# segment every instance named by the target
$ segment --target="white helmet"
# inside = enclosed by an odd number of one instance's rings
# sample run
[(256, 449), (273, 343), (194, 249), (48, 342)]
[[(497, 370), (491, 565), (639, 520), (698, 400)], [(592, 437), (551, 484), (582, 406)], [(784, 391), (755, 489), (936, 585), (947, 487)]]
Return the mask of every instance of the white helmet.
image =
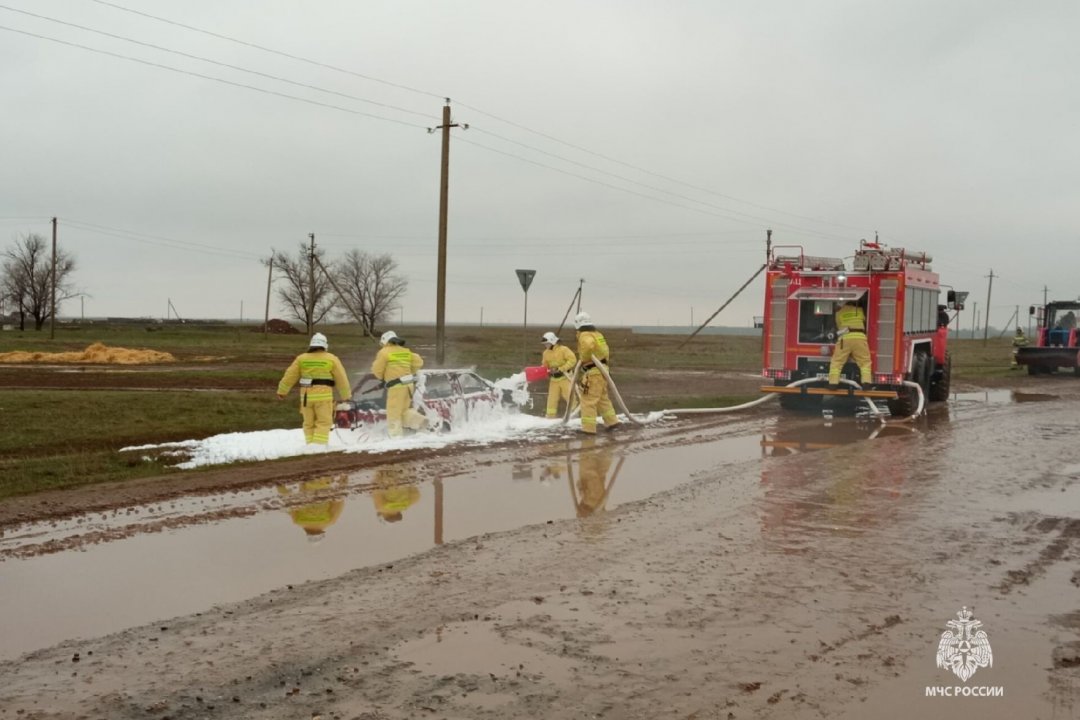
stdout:
[(310, 338), (309, 347), (327, 349), (328, 347), (328, 341), (325, 335), (321, 333), (316, 333)]
[(547, 344), (553, 347), (559, 342), (559, 338), (555, 334), (551, 332), (546, 332), (542, 337), (542, 341)]
[(575, 329), (579, 329), (584, 326), (593, 324), (591, 317), (587, 312), (580, 312), (574, 316), (574, 323)]
[(393, 340), (399, 339), (395, 332), (390, 329), (382, 334), (380, 341), (380, 345), (384, 346)]

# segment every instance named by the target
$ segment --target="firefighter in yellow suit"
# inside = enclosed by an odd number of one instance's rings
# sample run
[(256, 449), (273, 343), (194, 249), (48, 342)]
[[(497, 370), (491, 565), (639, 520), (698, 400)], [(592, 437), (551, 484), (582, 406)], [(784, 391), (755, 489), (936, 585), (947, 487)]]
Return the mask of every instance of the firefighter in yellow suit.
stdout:
[(872, 382), (871, 357), (865, 332), (866, 320), (864, 310), (851, 300), (846, 300), (835, 313), (837, 332), (837, 339), (829, 370), (828, 382), (831, 388), (838, 387), (841, 372), (849, 356), (853, 358), (860, 371), (861, 384), (865, 386)]
[(581, 362), (580, 381), (582, 387), (581, 408), (581, 423), (583, 432), (594, 435), (596, 431), (598, 412), (607, 430), (613, 430), (618, 427), (619, 422), (608, 394), (607, 380), (595, 363), (599, 362), (606, 365), (610, 357), (610, 352), (605, 338), (594, 326), (590, 314), (580, 311), (573, 320), (577, 331), (578, 353)]
[(306, 444), (327, 445), (333, 420), (335, 388), (342, 399), (350, 398), (352, 391), (346, 372), (338, 358), (327, 351), (328, 343), (326, 336), (321, 333), (315, 333), (310, 340), (308, 351), (296, 357), (279, 382), (277, 393), (278, 399), (284, 399), (295, 384), (300, 383), (300, 412), (302, 416)]
[(572, 391), (569, 376), (577, 362), (575, 355), (569, 348), (561, 344), (558, 337), (553, 332), (547, 332), (541, 337), (546, 346), (542, 356), (542, 364), (548, 370), (549, 380), (549, 385), (546, 410), (546, 418), (553, 418), (557, 416), (560, 400), (564, 401), (568, 407), (572, 405)]
[(345, 501), (343, 497), (323, 497), (329, 491), (343, 491), (347, 486), (347, 479), (343, 476), (337, 478), (323, 477), (303, 482), (297, 492), (284, 485), (278, 486), (278, 492), (284, 499), (298, 492), (301, 497), (308, 497), (317, 501), (290, 508), (288, 511), (294, 523), (303, 529), (309, 542), (318, 543), (323, 539), (328, 528), (337, 522), (343, 511)]
[(372, 497), (378, 517), (387, 522), (397, 522), (402, 520), (404, 511), (420, 500), (420, 490), (414, 485), (408, 483), (403, 470), (397, 466), (384, 467), (377, 469), (374, 479), (376, 487), (372, 492)]
[(388, 433), (390, 437), (402, 436), (404, 427), (415, 429), (423, 426), (423, 417), (411, 407), (415, 381), (414, 375), (423, 365), (422, 357), (405, 347), (403, 340), (391, 330), (383, 333), (380, 339), (381, 347), (372, 365), (372, 373), (383, 382), (387, 390), (386, 410), (387, 414)]

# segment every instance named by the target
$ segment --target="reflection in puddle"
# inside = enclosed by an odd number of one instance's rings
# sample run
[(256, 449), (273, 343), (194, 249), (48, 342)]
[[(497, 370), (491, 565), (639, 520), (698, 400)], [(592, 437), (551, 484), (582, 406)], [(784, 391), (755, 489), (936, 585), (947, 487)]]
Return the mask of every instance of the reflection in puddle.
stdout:
[(0, 541), (0, 657), (11, 657), (73, 637), (91, 637), (164, 618), (205, 610), (215, 604), (240, 601), (273, 589), (341, 575), (349, 570), (392, 562), (447, 542), (559, 519), (583, 518), (582, 533), (602, 538), (607, 526), (602, 518), (615, 507), (666, 491), (724, 463), (753, 460), (761, 452), (753, 432), (761, 423), (719, 427), (696, 432), (689, 445), (684, 437), (646, 448), (599, 438), (592, 442), (568, 440), (525, 447), (516, 458), (481, 463), (453, 458), (434, 463), (389, 465), (343, 477), (321, 477), (307, 482), (221, 495), (190, 497), (152, 506), (13, 528)]

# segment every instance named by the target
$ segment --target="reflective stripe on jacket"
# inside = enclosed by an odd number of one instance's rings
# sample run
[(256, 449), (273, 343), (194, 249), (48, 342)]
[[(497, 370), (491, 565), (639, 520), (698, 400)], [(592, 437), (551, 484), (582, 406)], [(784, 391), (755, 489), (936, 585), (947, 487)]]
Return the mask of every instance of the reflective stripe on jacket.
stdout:
[(844, 305), (836, 311), (836, 321), (837, 329), (846, 329), (849, 331), (864, 331), (866, 326), (864, 311), (860, 307), (853, 305)]
[(573, 352), (567, 347), (560, 343), (552, 347), (548, 348), (543, 351), (542, 364), (549, 369), (550, 374), (558, 373), (567, 374), (572, 371), (577, 360)]
[[(329, 351), (320, 350), (312, 352), (305, 352), (296, 357), (280, 381), (277, 392), (281, 395), (286, 395), (297, 382), (301, 383), (301, 401), (309, 403), (324, 401), (333, 401), (335, 387), (342, 398), (351, 397), (351, 387), (346, 373), (339, 359)], [(305, 380), (331, 381), (334, 385), (320, 384), (304, 384)]]
[(380, 349), (372, 365), (372, 372), (376, 377), (385, 382), (397, 379), (406, 375), (413, 374), (423, 367), (423, 360), (421, 356), (405, 347), (393, 344), (388, 344)]
[[(597, 361), (607, 361), (610, 357), (610, 352), (604, 336), (598, 331), (591, 330), (577, 332), (578, 348), (578, 356), (581, 360), (583, 367), (594, 363), (594, 356)], [(592, 366), (585, 372), (600, 373), (599, 369)]]

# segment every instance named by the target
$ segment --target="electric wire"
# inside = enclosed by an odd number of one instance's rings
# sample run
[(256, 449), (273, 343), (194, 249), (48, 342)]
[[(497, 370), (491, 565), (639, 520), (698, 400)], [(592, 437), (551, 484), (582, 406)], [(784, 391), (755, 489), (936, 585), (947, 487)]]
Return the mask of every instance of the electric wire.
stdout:
[(0, 9), (25, 15), (145, 47), (191, 59), (300, 87), (311, 89), (320, 92), (421, 117), (428, 120), (438, 119), (433, 115), (345, 93), (340, 92), (227, 63), (196, 55), (93, 28), (42, 15), (0, 4)]
[(208, 254), (247, 260), (264, 260), (262, 256), (242, 251), (189, 241), (181, 240), (130, 230), (102, 225), (65, 217), (57, 218), (68, 226), (84, 231), (97, 233), (137, 242)]
[(326, 63), (281, 51), (261, 45), (175, 21), (104, 0), (89, 0), (92, 2), (126, 12), (220, 39), (232, 42), (290, 59), (342, 73), (388, 86), (442, 100), (445, 96), (357, 72)]
[(1, 25), (0, 30), (16, 33), (95, 53), (196, 77), (308, 104), (336, 110), (351, 114), (419, 129), (428, 129), (421, 125), (306, 98), (263, 88), (175, 67), (131, 56), (91, 47), (77, 43)]
[[(862, 228), (794, 213), (765, 205), (744, 200), (652, 171), (647, 169), (560, 139), (552, 135), (539, 131), (465, 103), (455, 101), (456, 105), (497, 121), (573, 149), (654, 177), (718, 197), (750, 206), (811, 222), (863, 232)], [(412, 87), (309, 58), (282, 51), (259, 44), (134, 9), (106, 0), (90, 0), (91, 2), (195, 32), (290, 59), (428, 97), (443, 99), (449, 104), (450, 98), (445, 95)]]

